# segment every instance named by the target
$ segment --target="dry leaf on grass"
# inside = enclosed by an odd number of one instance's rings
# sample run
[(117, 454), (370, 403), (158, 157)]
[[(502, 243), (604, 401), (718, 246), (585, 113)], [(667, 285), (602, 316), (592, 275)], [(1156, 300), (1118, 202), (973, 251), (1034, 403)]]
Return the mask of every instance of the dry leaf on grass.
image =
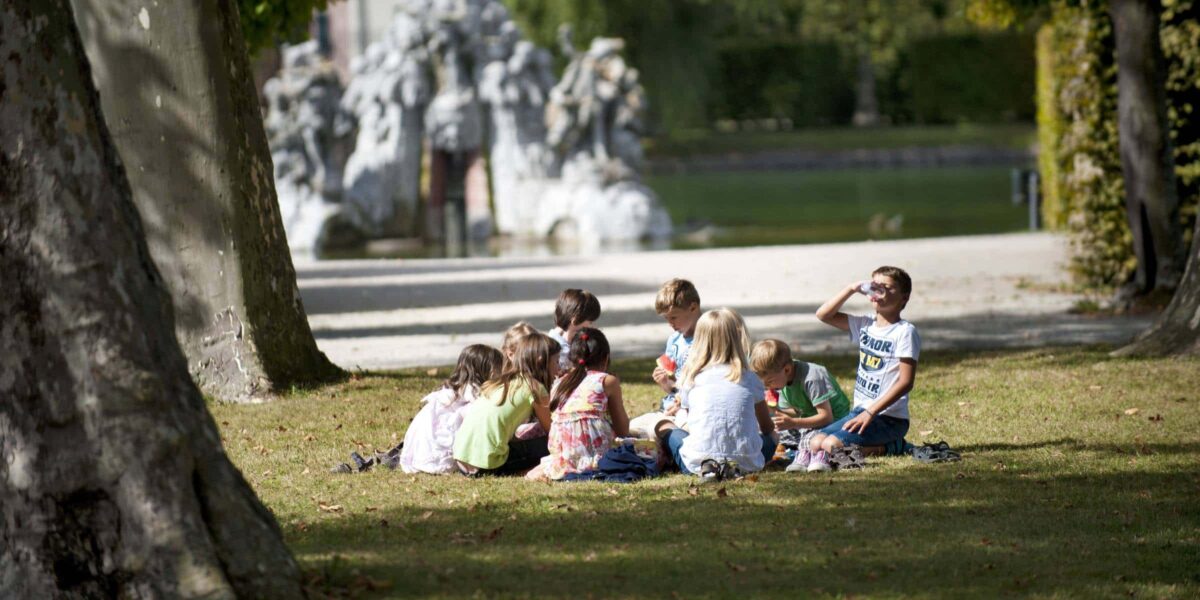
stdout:
[(426, 511), (418, 516), (416, 520), (421, 521), (425, 521), (432, 517), (434, 513), (433, 511)]
[(1133, 407), (1125, 410), (1124, 413), (1125, 415), (1130, 416), (1136, 415), (1140, 410), (1139, 408)]
[(323, 512), (335, 513), (339, 513), (343, 511), (343, 507), (339, 504), (328, 504), (321, 500), (318, 504), (318, 509)]
[(438, 372), (439, 371), (435, 368), (431, 368), (426, 371), (426, 374), (430, 376), (436, 376)]
[(725, 487), (720, 487), (716, 492), (716, 496), (719, 498), (724, 498), (728, 496), (728, 493)]
[(933, 430), (921, 430), (923, 431), (919, 431), (919, 435), (923, 437), (931, 435), (933, 432)]

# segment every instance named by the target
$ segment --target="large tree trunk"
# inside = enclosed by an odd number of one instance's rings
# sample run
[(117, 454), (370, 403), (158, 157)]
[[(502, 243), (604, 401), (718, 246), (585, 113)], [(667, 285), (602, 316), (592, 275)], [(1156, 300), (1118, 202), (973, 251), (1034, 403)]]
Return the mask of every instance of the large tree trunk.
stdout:
[(177, 337), (188, 359), (189, 370), (204, 391), (226, 401), (253, 399), (293, 384), (326, 380), (340, 373), (316, 347), (301, 301), (278, 207), (271, 161), (234, 0), (153, 2), (128, 0), (74, 0), (77, 21), (90, 59), (105, 118), (129, 177), (135, 203), (145, 225), (149, 247), (175, 305)]
[(147, 248), (125, 175), (101, 116), (99, 101), (67, 0), (6, 0), (0, 7), (0, 132), (0, 332), (0, 510), (0, 598), (52, 598), (301, 597), (298, 570), (272, 517), (222, 451), (220, 436), (193, 381), (174, 335), (171, 305)]
[(1151, 328), (1131, 344), (1113, 353), (1118, 356), (1160, 356), (1189, 354), (1200, 355), (1200, 219), (1197, 218), (1190, 255), (1184, 275), (1168, 307)]
[(1185, 249), (1182, 242), (1178, 197), (1174, 175), (1174, 160), (1169, 135), (1166, 101), (1166, 65), (1159, 39), (1159, 2), (1145, 0), (1112, 0), (1110, 7), (1115, 36), (1118, 80), (1118, 133), (1126, 197), (1125, 205), (1134, 243), (1137, 265), (1131, 292), (1144, 293), (1156, 289), (1173, 290), (1178, 285), (1184, 264)]

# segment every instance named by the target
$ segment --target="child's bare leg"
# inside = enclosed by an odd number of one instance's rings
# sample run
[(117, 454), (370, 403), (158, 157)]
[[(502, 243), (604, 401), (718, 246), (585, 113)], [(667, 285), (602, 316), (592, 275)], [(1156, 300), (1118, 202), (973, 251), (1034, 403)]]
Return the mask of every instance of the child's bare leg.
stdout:
[(827, 452), (831, 452), (836, 449), (843, 447), (843, 441), (834, 435), (830, 435), (825, 437), (821, 444), (821, 448)]
[(823, 442), (828, 436), (825, 434), (818, 432), (812, 436), (809, 442), (809, 448), (810, 452), (815, 453), (821, 450)]

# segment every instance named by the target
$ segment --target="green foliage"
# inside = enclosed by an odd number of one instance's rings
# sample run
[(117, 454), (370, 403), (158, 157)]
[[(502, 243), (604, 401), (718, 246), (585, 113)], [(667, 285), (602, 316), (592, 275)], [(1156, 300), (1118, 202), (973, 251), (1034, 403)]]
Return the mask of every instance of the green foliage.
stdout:
[[(650, 2), (635, 0), (504, 0), (525, 34), (539, 45), (558, 51), (557, 32), (560, 23), (572, 24), (577, 47), (584, 48), (595, 35), (625, 38), (627, 60), (640, 70), (650, 103), (651, 121), (668, 134), (709, 126), (714, 120), (785, 117), (800, 125), (845, 124), (853, 112), (857, 57), (867, 54), (876, 71), (881, 110), (894, 122), (950, 122), (965, 118), (993, 121), (1032, 117), (1031, 40), (1013, 33), (975, 36), (979, 28), (966, 21), (966, 0), (852, 0), (844, 3), (819, 0), (689, 0)], [(953, 72), (940, 73), (929, 59), (937, 58), (918, 49), (916, 57), (908, 56), (914, 48), (937, 47), (962, 58)], [(920, 88), (927, 79), (935, 85), (931, 90)]]
[(1175, 172), (1180, 202), (1185, 245), (1191, 243), (1197, 211), (1200, 206), (1200, 3), (1195, 0), (1164, 2), (1166, 7), (1162, 14), (1163, 25), (1160, 30), (1161, 45), (1169, 65), (1167, 77), (1168, 113), (1176, 167)]
[(950, 123), (963, 121), (1030, 120), (1034, 119), (1034, 45), (1031, 35), (1009, 32), (947, 35), (916, 39), (904, 50), (905, 64), (899, 75), (904, 79), (902, 88), (908, 92), (907, 105), (910, 115), (894, 114), (893, 121), (925, 123)]
[(716, 17), (717, 4), (704, 0), (684, 0), (668, 2), (644, 2), (640, 0), (504, 0), (525, 35), (537, 44), (558, 53), (557, 31), (561, 23), (573, 26), (575, 48), (585, 51), (593, 37), (620, 37), (626, 41), (626, 60), (641, 72), (640, 80), (647, 93), (652, 121), (669, 130), (708, 125), (707, 106), (715, 55), (714, 35), (719, 21)]
[(838, 46), (831, 42), (810, 42), (749, 41), (744, 43), (724, 45), (718, 55), (718, 69), (709, 111), (713, 116), (738, 120), (770, 117), (789, 118), (798, 126), (838, 124), (848, 122), (854, 110), (853, 73), (852, 61), (846, 60)]
[[(1083, 284), (1095, 288), (1110, 288), (1127, 282), (1137, 265), (1125, 210), (1118, 135), (1116, 73), (1112, 26), (1106, 2), (1070, 3), (1064, 1), (1054, 4), (1050, 38), (1045, 47), (1054, 57), (1043, 57), (1042, 65), (1052, 70), (1039, 74), (1044, 90), (1053, 97), (1053, 105), (1039, 111), (1039, 139), (1052, 141), (1042, 149), (1043, 188), (1052, 199), (1056, 194), (1067, 200), (1047, 207), (1047, 223), (1062, 223), (1058, 212), (1066, 209), (1066, 225), (1072, 236), (1074, 249), (1072, 268)], [(1168, 65), (1168, 105), (1183, 229), (1191, 233), (1200, 196), (1200, 61), (1200, 25), (1195, 2), (1184, 0), (1170, 3), (1163, 13), (1160, 34)], [(1047, 170), (1046, 160), (1055, 163)]]
[(308, 37), (308, 27), (315, 11), (323, 11), (326, 7), (329, 0), (237, 0), (248, 52), (252, 56), (260, 49), (282, 43), (302, 41)]
[(1062, 230), (1067, 226), (1068, 209), (1062, 187), (1057, 158), (1059, 139), (1062, 135), (1063, 119), (1057, 108), (1058, 91), (1055, 84), (1057, 80), (1053, 75), (1056, 71), (1055, 34), (1052, 24), (1044, 24), (1038, 31), (1036, 37), (1036, 87), (1038, 159), (1041, 193), (1041, 214), (1044, 227), (1053, 230)]

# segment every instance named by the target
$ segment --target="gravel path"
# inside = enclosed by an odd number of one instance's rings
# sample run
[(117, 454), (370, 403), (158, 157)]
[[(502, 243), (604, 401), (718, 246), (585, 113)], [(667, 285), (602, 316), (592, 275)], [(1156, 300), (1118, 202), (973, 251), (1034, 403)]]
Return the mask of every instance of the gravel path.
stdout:
[[(1066, 281), (1067, 244), (1063, 237), (1047, 233), (1014, 234), (853, 243), (611, 254), (587, 257), (501, 258), (429, 260), (373, 260), (296, 263), (299, 285), (318, 346), (341, 367), (369, 369), (452, 364), (463, 346), (474, 343), (499, 344), (502, 332), (516, 320), (527, 320), (542, 330), (552, 327), (553, 303), (561, 288), (588, 288), (599, 296), (604, 312), (597, 325), (605, 331), (617, 356), (654, 356), (660, 352), (670, 329), (653, 312), (653, 298), (662, 281), (683, 276), (695, 282), (705, 308), (729, 306), (743, 313), (754, 338), (779, 337), (805, 352), (855, 352), (845, 335), (816, 321), (815, 309), (842, 286), (867, 277), (873, 268), (887, 263), (905, 268), (914, 278), (914, 294), (904, 316), (920, 328), (924, 348), (995, 348), (1090, 343), (1122, 343), (1150, 324), (1150, 317), (1086, 317), (1066, 314), (1079, 297), (1049, 290)], [(846, 305), (851, 312), (866, 312), (870, 305), (859, 296)]]

